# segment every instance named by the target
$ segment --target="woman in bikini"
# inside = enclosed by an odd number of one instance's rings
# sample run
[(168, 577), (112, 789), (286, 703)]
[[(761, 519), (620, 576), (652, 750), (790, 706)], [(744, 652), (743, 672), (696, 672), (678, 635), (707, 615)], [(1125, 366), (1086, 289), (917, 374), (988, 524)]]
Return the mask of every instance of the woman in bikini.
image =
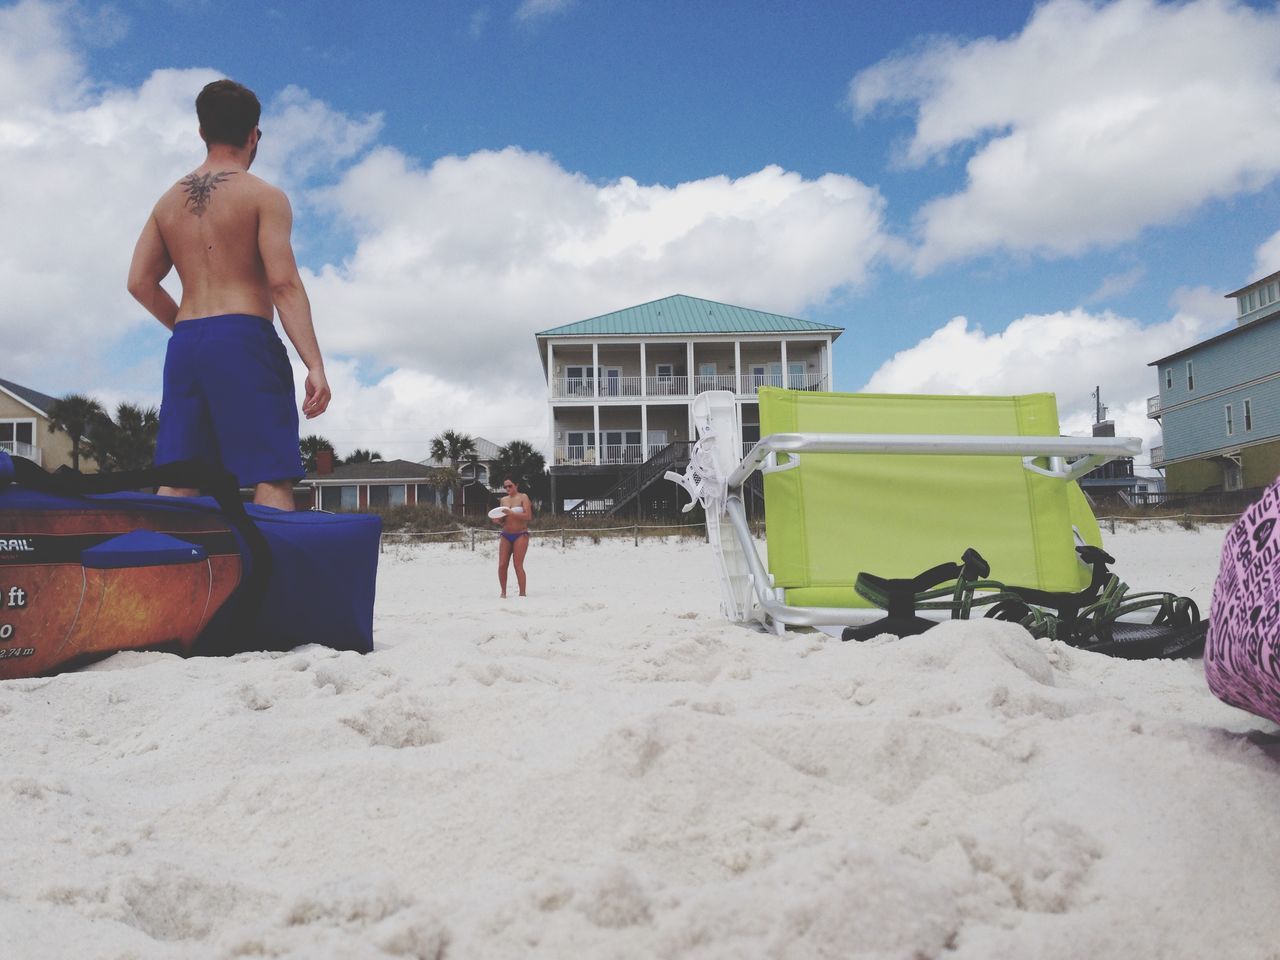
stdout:
[(494, 523), (502, 523), (502, 528), (499, 534), (498, 576), (502, 598), (506, 598), (508, 564), (513, 557), (520, 596), (526, 596), (526, 576), (523, 563), (529, 544), (528, 526), (533, 514), (532, 504), (528, 496), (520, 491), (514, 479), (508, 478), (502, 482), (506, 493), (499, 504), (507, 510), (501, 517), (492, 519)]

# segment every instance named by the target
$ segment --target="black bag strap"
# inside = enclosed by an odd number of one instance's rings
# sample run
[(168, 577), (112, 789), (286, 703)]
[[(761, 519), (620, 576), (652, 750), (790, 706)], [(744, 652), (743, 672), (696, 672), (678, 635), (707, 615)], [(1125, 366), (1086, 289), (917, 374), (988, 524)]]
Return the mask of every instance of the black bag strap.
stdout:
[(19, 485), (39, 492), (72, 497), (131, 491), (154, 486), (194, 488), (215, 500), (226, 520), (243, 538), (250, 552), (251, 569), (236, 598), (237, 617), (247, 624), (256, 617), (271, 576), (272, 558), (268, 541), (249, 516), (239, 495), (239, 485), (234, 475), (227, 470), (197, 459), (173, 462), (138, 470), (93, 474), (84, 474), (65, 466), (52, 473), (22, 457), (10, 457), (13, 479)]

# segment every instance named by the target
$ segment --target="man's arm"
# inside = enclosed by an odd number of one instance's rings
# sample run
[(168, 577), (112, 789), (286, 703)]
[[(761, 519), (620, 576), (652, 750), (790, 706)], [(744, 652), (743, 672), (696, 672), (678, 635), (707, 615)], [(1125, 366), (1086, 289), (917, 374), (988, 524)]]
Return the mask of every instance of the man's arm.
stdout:
[(302, 410), (307, 419), (323, 414), (330, 400), (330, 390), (325, 374), (322, 356), (314, 330), (309, 301), (297, 268), (291, 244), (292, 213), (287, 198), (282, 191), (270, 187), (260, 210), (258, 242), (273, 302), (280, 316), (281, 324), (308, 371)]
[(137, 242), (130, 267), (127, 285), (130, 294), (158, 320), (170, 330), (174, 328), (178, 306), (171, 296), (161, 287), (160, 282), (169, 272), (173, 264), (153, 213), (148, 219)]

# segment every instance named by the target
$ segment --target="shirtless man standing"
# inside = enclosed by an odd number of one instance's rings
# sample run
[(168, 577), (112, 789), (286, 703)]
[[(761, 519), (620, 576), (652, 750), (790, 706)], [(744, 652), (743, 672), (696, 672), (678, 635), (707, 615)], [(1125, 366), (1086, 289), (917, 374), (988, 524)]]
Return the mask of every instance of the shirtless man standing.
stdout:
[[(204, 164), (169, 189), (158, 201), (137, 242), (128, 278), (128, 291), (172, 333), (166, 353), (156, 464), (199, 458), (233, 471), (242, 486), (255, 486), (254, 503), (293, 510), (292, 483), (305, 474), (300, 455), (292, 367), (272, 321), (273, 308), (307, 370), (303, 411), (308, 420), (325, 412), (331, 395), (306, 295), (291, 247), (292, 210), (283, 191), (248, 173), (261, 138), (259, 101), (250, 89), (226, 79), (208, 84), (195, 100), (201, 135), (209, 150)], [(159, 284), (174, 267), (183, 286), (179, 305)], [(159, 494), (175, 496), (196, 496), (195, 489), (160, 487)]]

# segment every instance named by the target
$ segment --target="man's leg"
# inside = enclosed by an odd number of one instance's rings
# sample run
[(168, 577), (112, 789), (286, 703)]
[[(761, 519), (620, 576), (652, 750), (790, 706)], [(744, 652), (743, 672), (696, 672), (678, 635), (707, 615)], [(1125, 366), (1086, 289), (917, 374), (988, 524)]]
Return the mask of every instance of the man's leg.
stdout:
[(199, 496), (200, 492), (198, 488), (183, 488), (179, 487), (159, 486), (156, 491), (157, 495), (173, 497), (192, 497)]
[(282, 510), (291, 511), (295, 509), (292, 479), (268, 482), (261, 482), (256, 485), (253, 502), (257, 505), (273, 507)]

